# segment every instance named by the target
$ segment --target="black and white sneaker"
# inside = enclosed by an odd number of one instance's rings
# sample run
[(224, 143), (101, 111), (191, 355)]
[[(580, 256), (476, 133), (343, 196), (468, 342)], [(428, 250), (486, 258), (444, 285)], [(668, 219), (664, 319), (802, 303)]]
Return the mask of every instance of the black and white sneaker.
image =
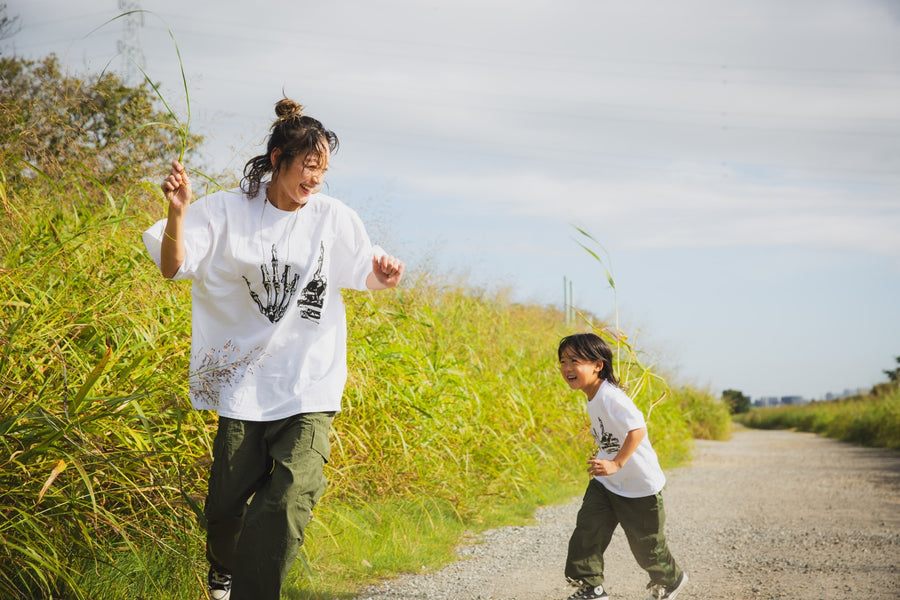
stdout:
[(650, 590), (650, 595), (647, 600), (674, 600), (679, 592), (683, 589), (688, 580), (686, 573), (682, 572), (682, 573), (676, 583), (671, 588), (658, 584), (649, 584), (648, 587)]
[(211, 566), (208, 573), (208, 589), (210, 600), (229, 600), (232, 583), (232, 578), (231, 574), (221, 573)]
[(609, 597), (607, 593), (601, 585), (597, 586), (588, 586), (583, 586), (583, 587), (569, 597), (568, 600), (585, 600), (604, 599), (608, 599)]

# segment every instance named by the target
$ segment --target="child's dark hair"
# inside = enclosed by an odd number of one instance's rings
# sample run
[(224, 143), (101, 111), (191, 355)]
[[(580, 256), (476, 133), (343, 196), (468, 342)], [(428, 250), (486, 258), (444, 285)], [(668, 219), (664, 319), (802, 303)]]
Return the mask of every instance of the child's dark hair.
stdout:
[(561, 359), (563, 351), (568, 350), (578, 358), (582, 360), (591, 362), (602, 361), (602, 367), (599, 377), (618, 387), (620, 386), (613, 372), (612, 363), (612, 350), (605, 341), (594, 333), (583, 333), (566, 336), (560, 342), (558, 348), (558, 358)]
[[(275, 104), (275, 112), (278, 117), (271, 127), (267, 145), (266, 153), (252, 158), (244, 166), (244, 175), (241, 186), (249, 197), (255, 197), (258, 193), (263, 176), (279, 170), (283, 166), (289, 165), (294, 158), (312, 153), (316, 157), (321, 158), (328, 149), (332, 154), (337, 151), (339, 144), (336, 134), (324, 127), (321, 122), (311, 117), (303, 115), (303, 106), (287, 97)], [(277, 148), (282, 151), (277, 165), (271, 163), (271, 154)]]

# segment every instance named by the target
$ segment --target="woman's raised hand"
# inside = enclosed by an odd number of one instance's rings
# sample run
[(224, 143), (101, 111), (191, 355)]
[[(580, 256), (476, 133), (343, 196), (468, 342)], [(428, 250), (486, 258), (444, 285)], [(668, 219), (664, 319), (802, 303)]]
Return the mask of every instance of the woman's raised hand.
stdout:
[(190, 181), (182, 164), (173, 160), (170, 172), (161, 185), (162, 190), (169, 204), (167, 219), (161, 242), (160, 261), (160, 270), (167, 279), (175, 276), (185, 258), (185, 250), (183, 232), (186, 213), (192, 198), (192, 191)]
[(182, 214), (187, 210), (192, 198), (192, 190), (190, 180), (183, 165), (177, 161), (173, 161), (171, 167), (169, 174), (161, 185), (161, 187), (169, 204), (169, 209)]

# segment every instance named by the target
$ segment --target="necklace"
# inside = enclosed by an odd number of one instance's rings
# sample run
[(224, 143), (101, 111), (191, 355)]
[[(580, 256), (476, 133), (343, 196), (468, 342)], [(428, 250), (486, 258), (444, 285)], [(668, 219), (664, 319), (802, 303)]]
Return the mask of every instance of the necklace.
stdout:
[[(267, 254), (265, 250), (265, 243), (263, 237), (263, 229), (264, 217), (267, 205), (272, 204), (274, 208), (277, 208), (273, 202), (268, 198), (268, 188), (266, 190), (260, 215), (259, 234), (259, 240), (260, 248), (264, 261), (267, 260)], [(298, 220), (300, 209), (294, 211), (293, 217), (290, 225), (287, 231), (287, 246), (284, 259), (285, 267), (289, 261), (291, 249), (291, 240)], [(284, 232), (277, 239), (273, 240), (271, 248), (271, 257), (273, 264), (273, 269), (277, 269), (277, 246), (282, 245), (281, 243), (284, 238)]]

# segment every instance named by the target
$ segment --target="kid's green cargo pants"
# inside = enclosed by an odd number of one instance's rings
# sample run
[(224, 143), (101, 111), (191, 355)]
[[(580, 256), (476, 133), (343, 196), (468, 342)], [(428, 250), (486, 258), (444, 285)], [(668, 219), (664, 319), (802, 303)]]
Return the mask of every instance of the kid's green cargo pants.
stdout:
[(611, 492), (593, 477), (589, 484), (576, 520), (576, 526), (569, 542), (565, 573), (566, 577), (594, 587), (604, 583), (604, 554), (612, 538), (615, 529), (620, 523), (625, 533), (631, 550), (639, 565), (650, 574), (651, 583), (664, 585), (668, 587), (674, 585), (681, 573), (670, 552), (664, 534), (665, 513), (661, 494), (638, 498), (627, 498)]
[(205, 514), (207, 521), (207, 559), (217, 571), (233, 574), (231, 600), (279, 600), (282, 584), (296, 558), (315, 504), (327, 488), (323, 468), (330, 454), (329, 434), (334, 413), (309, 413), (269, 422), (251, 422), (220, 417), (214, 444)]

